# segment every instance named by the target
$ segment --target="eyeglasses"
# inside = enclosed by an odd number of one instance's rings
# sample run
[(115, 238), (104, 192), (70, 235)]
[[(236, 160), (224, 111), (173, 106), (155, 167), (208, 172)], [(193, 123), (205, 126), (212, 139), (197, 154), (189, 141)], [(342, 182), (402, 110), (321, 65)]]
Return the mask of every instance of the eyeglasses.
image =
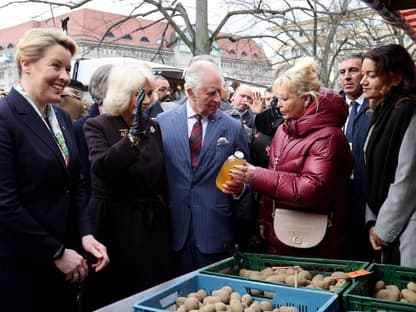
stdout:
[(173, 89), (165, 87), (161, 87), (157, 89), (159, 90), (158, 91), (163, 92), (170, 91), (168, 92), (173, 92)]

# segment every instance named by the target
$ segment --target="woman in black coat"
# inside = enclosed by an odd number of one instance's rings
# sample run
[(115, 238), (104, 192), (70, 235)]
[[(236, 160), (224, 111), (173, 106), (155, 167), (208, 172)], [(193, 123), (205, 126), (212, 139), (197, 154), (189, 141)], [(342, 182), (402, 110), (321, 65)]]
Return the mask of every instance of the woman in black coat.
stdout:
[(77, 46), (73, 40), (57, 29), (33, 28), (21, 38), (16, 48), (16, 58), (19, 75), (19, 82), (15, 84), (6, 97), (0, 101), (0, 311), (75, 311), (77, 307), (76, 296), (79, 283), (85, 279), (89, 268), (83, 254), (87, 252), (95, 256), (93, 267), (98, 271), (104, 268), (108, 262), (105, 247), (92, 236), (90, 221), (86, 212), (85, 190), (80, 175), (80, 163), (70, 117), (64, 110), (51, 104), (58, 103), (65, 86), (69, 83), (70, 77), (71, 57), (76, 54)]
[(154, 77), (147, 67), (122, 65), (113, 67), (108, 78), (108, 90), (103, 105), (106, 114), (88, 120), (84, 125), (85, 136), (89, 149), (89, 157), (91, 164), (92, 193), (90, 203), (90, 211), (93, 221), (94, 233), (106, 244), (111, 261), (107, 269), (90, 277), (85, 286), (82, 301), (85, 310), (95, 309), (139, 292), (167, 279), (171, 273), (168, 269), (169, 261), (169, 245), (168, 212), (164, 203), (165, 187), (165, 176), (161, 136), (159, 124), (141, 114), (141, 105), (146, 102), (153, 102)]

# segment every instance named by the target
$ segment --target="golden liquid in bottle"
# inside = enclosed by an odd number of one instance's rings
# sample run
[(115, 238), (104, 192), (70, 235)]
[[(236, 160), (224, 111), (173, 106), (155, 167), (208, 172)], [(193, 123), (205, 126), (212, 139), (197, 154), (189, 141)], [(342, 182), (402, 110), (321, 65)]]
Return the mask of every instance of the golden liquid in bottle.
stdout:
[(227, 181), (231, 180), (232, 178), (229, 173), (229, 172), (233, 167), (235, 165), (243, 165), (244, 163), (244, 159), (237, 158), (233, 156), (230, 156), (223, 164), (220, 171), (219, 172), (216, 179), (216, 185), (218, 189), (222, 190), (222, 184), (223, 184)]

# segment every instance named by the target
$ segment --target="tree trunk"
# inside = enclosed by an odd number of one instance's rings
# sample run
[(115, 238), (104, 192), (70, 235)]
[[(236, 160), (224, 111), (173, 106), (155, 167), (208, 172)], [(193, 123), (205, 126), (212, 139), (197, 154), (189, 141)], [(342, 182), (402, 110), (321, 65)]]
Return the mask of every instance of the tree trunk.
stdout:
[(195, 46), (194, 55), (210, 54), (211, 47), (209, 43), (209, 39), (208, 34), (209, 36), (208, 25), (208, 0), (196, 0), (196, 12), (195, 35)]

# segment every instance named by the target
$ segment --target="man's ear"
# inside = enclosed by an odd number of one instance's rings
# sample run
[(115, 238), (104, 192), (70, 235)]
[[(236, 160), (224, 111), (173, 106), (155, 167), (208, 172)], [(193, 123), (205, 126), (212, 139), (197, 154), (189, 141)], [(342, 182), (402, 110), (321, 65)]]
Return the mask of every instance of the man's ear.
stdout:
[(187, 91), (188, 97), (193, 99), (197, 96), (196, 95), (194, 92), (192, 88), (189, 88), (185, 91)]

